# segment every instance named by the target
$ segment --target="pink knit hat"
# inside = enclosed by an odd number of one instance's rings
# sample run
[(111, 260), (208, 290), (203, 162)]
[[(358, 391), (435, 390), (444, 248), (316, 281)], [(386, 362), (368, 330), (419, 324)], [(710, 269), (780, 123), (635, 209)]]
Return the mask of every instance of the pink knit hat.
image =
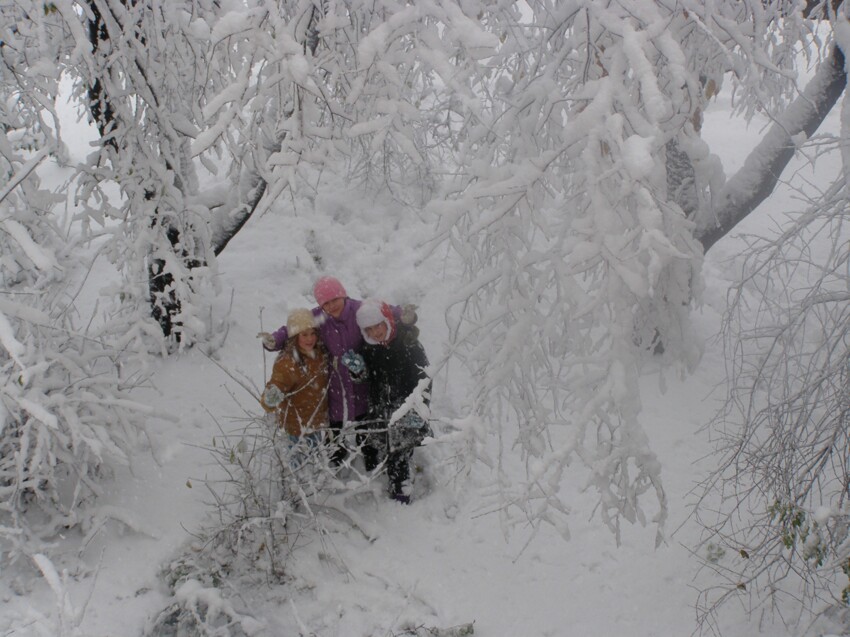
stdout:
[(336, 278), (329, 276), (325, 276), (317, 280), (314, 286), (313, 292), (317, 303), (321, 306), (328, 302), (337, 298), (345, 298), (348, 296), (343, 286)]

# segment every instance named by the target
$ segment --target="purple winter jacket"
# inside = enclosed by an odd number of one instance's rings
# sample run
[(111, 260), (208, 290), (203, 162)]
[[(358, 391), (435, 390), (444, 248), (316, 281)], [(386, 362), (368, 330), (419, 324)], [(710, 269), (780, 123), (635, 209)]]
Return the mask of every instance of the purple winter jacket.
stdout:
[[(356, 313), (363, 301), (346, 297), (344, 308), (338, 320), (322, 311), (320, 307), (312, 308), (312, 314), (317, 317), (318, 333), (329, 354), (329, 383), (328, 398), (329, 420), (338, 422), (349, 421), (367, 412), (369, 391), (368, 383), (353, 383), (348, 369), (340, 360), (343, 354), (349, 350), (359, 351), (364, 342), (356, 320)], [(289, 334), (286, 326), (283, 326), (273, 333), (276, 345), (275, 350), (283, 349)], [(390, 306), (396, 319), (400, 320), (401, 310), (398, 306)]]

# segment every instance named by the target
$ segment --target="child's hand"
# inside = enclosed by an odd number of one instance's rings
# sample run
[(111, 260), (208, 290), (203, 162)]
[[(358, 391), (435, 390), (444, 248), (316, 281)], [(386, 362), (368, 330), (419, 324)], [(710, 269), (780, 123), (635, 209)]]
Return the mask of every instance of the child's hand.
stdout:
[(265, 349), (270, 350), (274, 350), (276, 346), (276, 341), (274, 335), (270, 333), (266, 332), (261, 332), (257, 334), (258, 338), (262, 339), (262, 344)]
[(352, 350), (348, 350), (341, 358), (343, 365), (348, 368), (350, 372), (353, 376), (357, 376), (361, 374), (365, 371), (365, 362), (362, 356)]
[(275, 408), (284, 400), (285, 396), (276, 385), (269, 385), (265, 390), (263, 394), (263, 400), (266, 405), (271, 408)]
[(403, 325), (414, 325), (417, 321), (418, 318), (416, 310), (417, 310), (417, 306), (412, 304), (408, 304), (403, 306), (402, 305), (400, 319)]

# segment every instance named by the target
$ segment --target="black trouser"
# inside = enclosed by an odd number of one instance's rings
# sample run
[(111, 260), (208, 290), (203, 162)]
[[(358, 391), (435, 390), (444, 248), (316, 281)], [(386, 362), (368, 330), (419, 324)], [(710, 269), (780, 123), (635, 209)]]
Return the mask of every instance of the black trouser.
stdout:
[[(386, 458), (386, 468), (389, 481), (389, 490), (391, 495), (398, 495), (403, 493), (403, 487), (409, 482), (410, 474), (409, 464), (414, 450), (409, 448), (388, 454), (389, 436), (387, 432), (374, 432), (375, 427), (382, 427), (373, 422), (369, 422), (361, 425), (356, 425), (356, 442), (364, 460), (364, 467), (367, 472), (374, 471)], [(341, 466), (350, 454), (342, 438), (341, 431), (344, 423), (339, 421), (330, 421), (329, 441), (331, 446), (330, 461), (335, 466)], [(359, 422), (369, 419), (369, 414), (364, 414), (355, 418), (352, 422)]]
[[(413, 453), (413, 448), (408, 448), (388, 453), (389, 443), (389, 436), (386, 431), (378, 433), (373, 431), (372, 433), (357, 434), (357, 441), (364, 459), (364, 463), (366, 471), (373, 471), (386, 459), (386, 468), (390, 495), (402, 495), (404, 486), (409, 483), (410, 475), (409, 463)], [(367, 430), (376, 426), (373, 422), (359, 427)]]
[(410, 483), (410, 461), (414, 450), (411, 448), (388, 454), (387, 462), (387, 471), (390, 495), (410, 495), (409, 493), (404, 494), (404, 487)]
[(367, 472), (373, 471), (383, 462), (387, 455), (388, 436), (386, 432), (376, 431), (386, 426), (385, 423), (380, 423), (370, 422), (357, 426), (356, 441), (364, 460), (364, 466)]
[[(329, 434), (328, 438), (330, 461), (333, 466), (341, 466), (348, 457), (350, 453), (342, 436), (341, 431), (345, 422), (341, 421), (329, 421)], [(368, 414), (362, 414), (348, 422), (358, 422), (367, 419)], [(360, 444), (360, 436), (358, 435), (358, 444)]]
[(381, 463), (385, 457), (386, 451), (385, 447), (374, 444), (375, 434), (357, 434), (357, 443), (363, 456), (365, 469), (368, 473), (374, 471)]

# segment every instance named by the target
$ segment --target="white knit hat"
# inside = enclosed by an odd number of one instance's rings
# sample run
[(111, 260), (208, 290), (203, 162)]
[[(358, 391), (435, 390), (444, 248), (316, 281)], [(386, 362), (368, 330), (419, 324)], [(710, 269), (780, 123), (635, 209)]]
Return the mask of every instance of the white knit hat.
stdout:
[(387, 327), (387, 336), (386, 341), (391, 341), (395, 334), (395, 324), (389, 306), (379, 300), (373, 299), (363, 301), (356, 314), (356, 321), (361, 330), (364, 340), (370, 344), (379, 344), (379, 342), (369, 337), (366, 333), (367, 328), (384, 323)]

